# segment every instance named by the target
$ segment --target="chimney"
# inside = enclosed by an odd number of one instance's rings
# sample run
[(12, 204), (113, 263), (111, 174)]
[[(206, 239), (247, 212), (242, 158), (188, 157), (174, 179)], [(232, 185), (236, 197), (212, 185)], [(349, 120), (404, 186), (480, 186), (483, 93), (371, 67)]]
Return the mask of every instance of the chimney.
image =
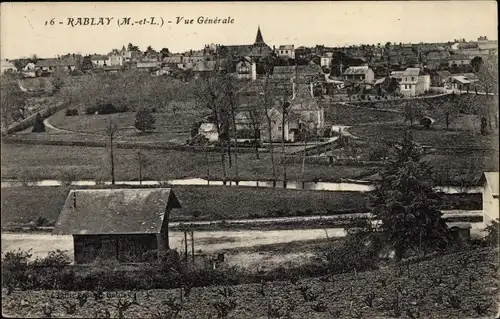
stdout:
[(296, 84), (293, 80), (292, 85), (292, 99), (295, 99), (296, 97)]
[(310, 90), (311, 96), (314, 96), (314, 92), (313, 87), (314, 89), (313, 83), (311, 80), (310, 85)]

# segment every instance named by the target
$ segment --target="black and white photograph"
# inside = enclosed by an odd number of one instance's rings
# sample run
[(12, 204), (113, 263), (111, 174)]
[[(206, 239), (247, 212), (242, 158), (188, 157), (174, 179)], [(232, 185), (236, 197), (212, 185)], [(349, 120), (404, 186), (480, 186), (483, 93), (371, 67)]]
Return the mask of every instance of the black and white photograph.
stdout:
[(463, 1), (96, 2), (2, 2), (0, 6), (1, 180), (1, 236), (2, 318), (231, 319), (498, 318), (500, 314), (498, 28), (497, 1)]

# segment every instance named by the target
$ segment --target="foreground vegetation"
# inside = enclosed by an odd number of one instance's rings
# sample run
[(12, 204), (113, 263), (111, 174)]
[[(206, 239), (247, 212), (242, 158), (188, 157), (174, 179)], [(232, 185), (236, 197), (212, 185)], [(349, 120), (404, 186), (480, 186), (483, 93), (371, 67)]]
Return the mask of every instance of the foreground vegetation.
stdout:
[(246, 276), (230, 276), (226, 273), (220, 277), (213, 271), (216, 286), (207, 286), (199, 280), (201, 288), (186, 285), (178, 289), (117, 290), (112, 292), (105, 288), (97, 288), (72, 292), (58, 290), (24, 291), (16, 290), (9, 294), (4, 290), (2, 294), (3, 314), (25, 317), (104, 317), (127, 318), (131, 317), (152, 318), (284, 318), (332, 318), (402, 317), (406, 318), (431, 317), (447, 318), (466, 317), (492, 317), (496, 313), (498, 286), (498, 250), (490, 248), (478, 248), (426, 260), (375, 270), (361, 271), (353, 268), (346, 273), (328, 274), (315, 278), (300, 276), (298, 271), (287, 278), (279, 278), (279, 274), (287, 275), (283, 271), (275, 273), (273, 281), (266, 281), (243, 284)]

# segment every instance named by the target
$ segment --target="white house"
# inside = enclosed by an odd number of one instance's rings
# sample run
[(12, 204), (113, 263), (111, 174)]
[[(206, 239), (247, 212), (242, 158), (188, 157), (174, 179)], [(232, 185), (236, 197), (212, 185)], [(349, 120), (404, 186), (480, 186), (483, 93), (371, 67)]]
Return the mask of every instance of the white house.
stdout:
[(102, 67), (111, 65), (111, 62), (108, 56), (106, 55), (92, 55), (91, 58), (90, 58), (95, 67), (102, 68)]
[(256, 63), (252, 61), (253, 60), (249, 57), (244, 57), (240, 59), (240, 60), (236, 65), (236, 74), (238, 79), (248, 79), (255, 80), (257, 77), (256, 67)]
[(372, 69), (367, 66), (352, 66), (348, 68), (347, 68), (343, 74), (343, 78), (345, 82), (347, 81), (357, 83), (373, 83), (374, 79), (374, 73)]
[(295, 52), (294, 45), (280, 45), (275, 51), (276, 54), (280, 57), (287, 57), (285, 58), (295, 59)]
[(6, 59), (2, 59), (1, 62), (1, 69), (0, 73), (2, 74), (11, 72), (12, 73), (17, 73), (17, 69), (14, 64)]
[(218, 134), (216, 125), (213, 123), (202, 123), (199, 128), (198, 133), (208, 139), (209, 142), (217, 142), (218, 140)]
[(483, 189), (482, 195), (483, 209), (483, 222), (485, 226), (495, 220), (499, 218), (499, 179), (499, 172), (485, 172), (482, 176), (481, 181)]
[(418, 68), (407, 68), (401, 75), (397, 74), (401, 77), (400, 86), (400, 91), (403, 95), (407, 97), (411, 97), (421, 95), (430, 89), (430, 75), (424, 73)]

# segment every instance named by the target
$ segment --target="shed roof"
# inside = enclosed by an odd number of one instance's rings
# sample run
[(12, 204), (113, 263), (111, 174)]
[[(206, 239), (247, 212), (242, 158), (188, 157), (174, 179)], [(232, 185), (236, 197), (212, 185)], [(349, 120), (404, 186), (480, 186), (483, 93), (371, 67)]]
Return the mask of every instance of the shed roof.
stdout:
[(152, 189), (103, 189), (81, 190), (71, 190), (67, 197), (52, 234), (61, 235), (82, 235), (148, 233), (159, 233), (163, 225), (166, 208), (182, 208), (171, 188), (154, 188)]
[(453, 76), (452, 79), (457, 81), (463, 84), (467, 84), (472, 83), (463, 76)]

